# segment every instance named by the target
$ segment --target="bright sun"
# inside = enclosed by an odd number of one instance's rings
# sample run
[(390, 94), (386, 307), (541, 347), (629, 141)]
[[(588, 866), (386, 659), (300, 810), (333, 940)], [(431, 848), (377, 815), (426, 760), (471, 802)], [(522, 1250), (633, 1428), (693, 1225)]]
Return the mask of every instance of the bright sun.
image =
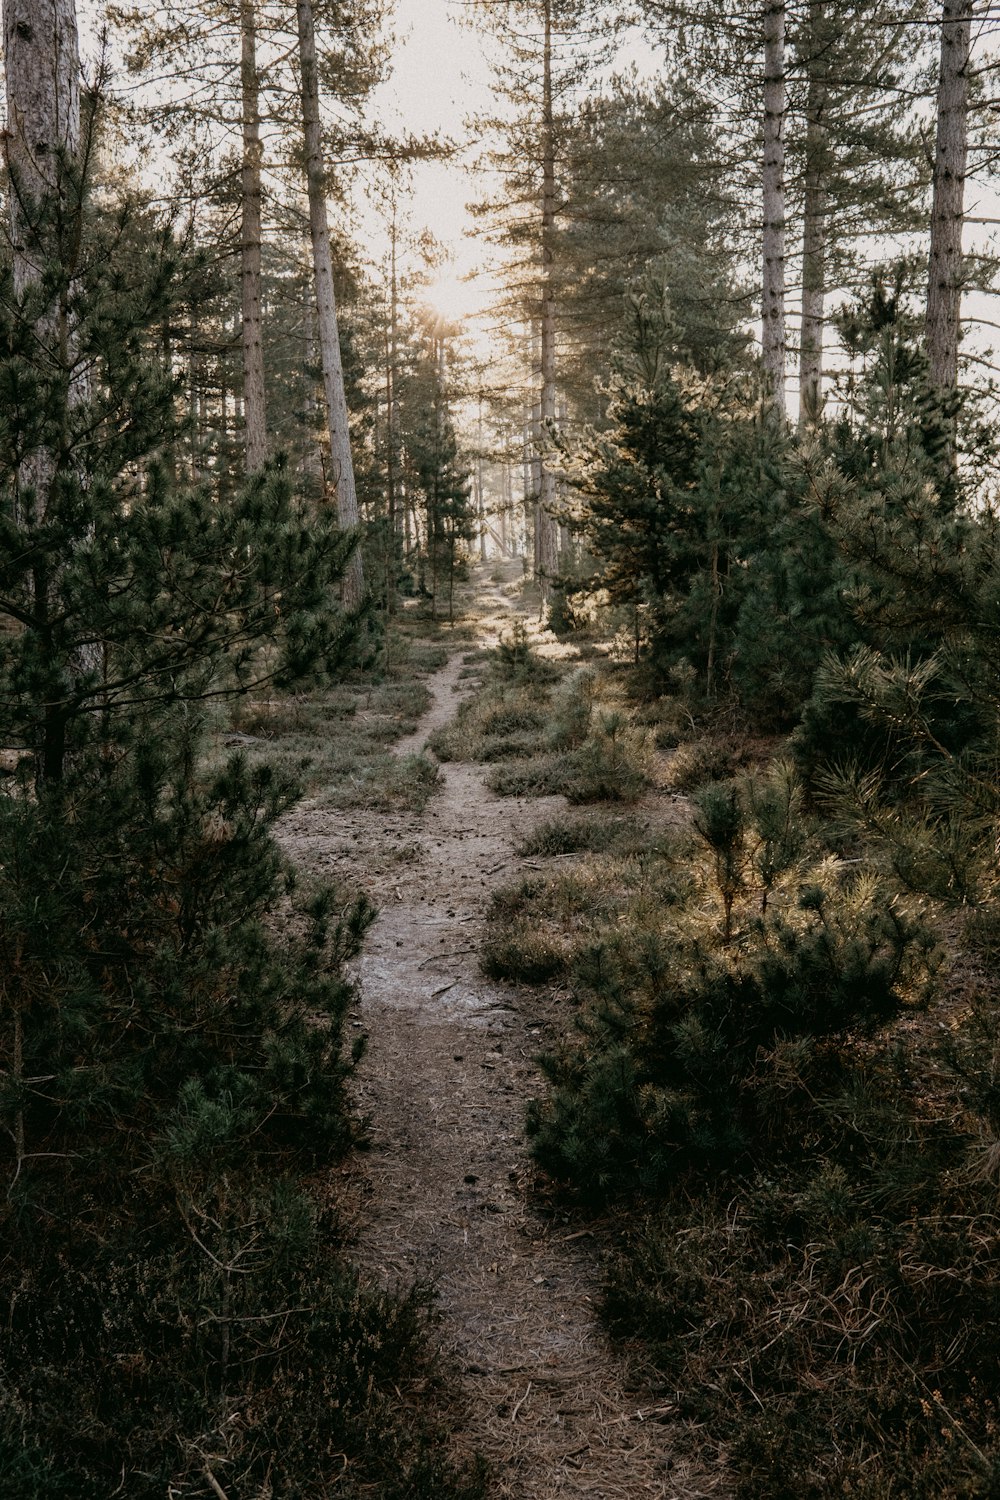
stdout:
[(423, 292), (424, 298), (433, 311), (449, 322), (463, 323), (478, 310), (476, 290), (471, 283), (460, 278), (454, 271), (442, 270)]

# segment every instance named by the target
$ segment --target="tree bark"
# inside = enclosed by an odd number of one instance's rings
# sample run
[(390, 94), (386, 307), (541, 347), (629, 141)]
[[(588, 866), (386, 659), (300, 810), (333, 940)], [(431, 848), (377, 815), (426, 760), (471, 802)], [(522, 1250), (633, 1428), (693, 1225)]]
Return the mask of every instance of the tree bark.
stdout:
[(806, 111), (802, 294), (799, 379), (799, 428), (818, 425), (822, 412), (823, 341), (825, 316), (826, 265), (829, 200), (828, 190), (829, 144), (826, 118), (828, 90), (823, 61), (826, 33), (826, 0), (810, 0), (808, 76)]
[(972, 0), (945, 0), (942, 7), (940, 72), (937, 102), (937, 122), (925, 339), (932, 385), (948, 392), (956, 388), (958, 377), (958, 353), (962, 276), (962, 235), (964, 219), (964, 191), (967, 161), (967, 128)]
[(555, 517), (556, 489), (555, 476), (545, 458), (544, 449), (556, 417), (555, 233), (556, 211), (555, 146), (552, 67), (552, 0), (544, 0), (542, 159), (543, 179), (541, 237), (542, 276), (540, 334), (540, 367), (539, 476), (537, 522), (537, 566), (544, 598), (548, 597), (549, 581), (558, 572), (558, 529)]
[[(80, 191), (71, 171), (80, 148), (80, 67), (75, 0), (3, 0), (7, 117), (4, 147), (9, 187), (14, 292), (18, 300), (41, 280), (47, 263), (66, 252), (67, 246), (58, 244), (52, 214), (57, 205), (64, 211), (69, 198)], [(68, 296), (41, 311), (33, 326), (38, 357), (53, 370), (65, 368), (70, 376), (70, 404), (82, 397), (78, 372), (72, 370), (75, 352)], [(27, 521), (26, 493), (33, 494), (35, 517), (44, 518), (56, 467), (52, 453), (42, 449), (26, 456), (19, 468), (14, 510), (20, 521)]]
[(523, 426), (522, 470), (523, 509), (526, 551), (531, 545), (531, 572), (537, 574), (536, 516), (537, 512), (537, 495), (535, 487), (533, 467), (533, 431), (532, 408), (529, 404)]
[(483, 394), (480, 390), (478, 398), (478, 416), (477, 439), (478, 446), (475, 475), (476, 509), (479, 533), (479, 541), (480, 561), (484, 563), (488, 560), (487, 537), (487, 522), (484, 493), (484, 432), (483, 409)]
[(261, 303), (262, 259), (262, 202), (261, 179), (262, 155), (260, 130), (259, 89), (256, 54), (256, 23), (255, 0), (240, 0), (242, 122), (243, 126), (241, 258), (243, 389), (246, 459), (247, 471), (252, 473), (264, 466), (268, 456), (268, 445)]
[[(391, 551), (392, 565), (395, 570), (397, 554), (398, 508), (397, 502), (399, 462), (401, 446), (399, 439), (399, 411), (397, 397), (399, 322), (398, 235), (395, 200), (394, 199), (390, 238), (390, 261), (389, 314), (386, 331), (386, 395), (387, 417), (386, 474), (388, 544)], [(395, 606), (395, 573), (392, 582), (387, 581), (387, 612), (392, 613)]]
[(11, 182), (11, 218), (15, 294), (19, 294), (41, 277), (46, 248), (38, 215), (48, 201), (67, 193), (66, 167), (78, 153), (80, 137), (80, 70), (75, 0), (3, 0), (7, 107), (6, 162)]
[[(336, 492), (338, 519), (344, 529), (358, 527), (359, 513), (350, 441), (349, 425), (336, 306), (326, 196), (326, 178), (322, 152), (318, 73), (312, 0), (297, 0), (297, 10), (302, 106), (311, 239), (316, 291), (319, 343), (330, 435), (331, 476)], [(344, 604), (350, 611), (359, 608), (364, 596), (364, 577), (360, 551), (355, 549), (344, 576)]]
[(317, 365), (316, 311), (313, 280), (308, 277), (303, 306), (303, 353), (305, 380), (304, 409), (305, 413), (304, 442), (300, 470), (307, 482), (309, 495), (319, 496), (325, 483), (324, 458), (321, 434), (320, 400), (315, 372)]
[(763, 205), (762, 349), (763, 370), (774, 406), (784, 417), (786, 344), (785, 325), (785, 225), (784, 128), (786, 109), (785, 52), (785, 0), (765, 0), (764, 16)]

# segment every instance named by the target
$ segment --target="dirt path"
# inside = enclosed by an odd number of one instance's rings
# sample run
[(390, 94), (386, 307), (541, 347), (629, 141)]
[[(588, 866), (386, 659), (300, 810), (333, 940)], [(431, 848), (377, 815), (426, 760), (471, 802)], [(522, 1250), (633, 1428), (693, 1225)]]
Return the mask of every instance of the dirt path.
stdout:
[[(562, 799), (501, 800), (484, 787), (482, 766), (444, 765), (442, 787), (421, 816), (374, 817), (303, 809), (287, 821), (283, 844), (306, 866), (364, 883), (381, 910), (359, 962), (363, 1023), (371, 1042), (359, 1076), (359, 1104), (372, 1118), (372, 1148), (351, 1167), (357, 1192), (359, 1256), (374, 1274), (391, 1285), (431, 1278), (438, 1292), (443, 1340), (461, 1374), (472, 1419), (457, 1440), (484, 1453), (493, 1468), (496, 1500), (536, 1500), (556, 1496), (629, 1500), (639, 1496), (679, 1500), (719, 1493), (676, 1456), (662, 1400), (641, 1389), (601, 1334), (593, 1311), (599, 1283), (593, 1241), (561, 1216), (533, 1210), (524, 1189), (534, 1176), (521, 1131), (525, 1099), (543, 1087), (532, 1060), (544, 1043), (544, 1008), (531, 994), (483, 980), (476, 957), (480, 923), (492, 887), (518, 874), (515, 846), (529, 828), (564, 804)], [(415, 735), (397, 747), (401, 755), (421, 748), (430, 732), (453, 715), (461, 688), (459, 655), (430, 682), (434, 702)]]

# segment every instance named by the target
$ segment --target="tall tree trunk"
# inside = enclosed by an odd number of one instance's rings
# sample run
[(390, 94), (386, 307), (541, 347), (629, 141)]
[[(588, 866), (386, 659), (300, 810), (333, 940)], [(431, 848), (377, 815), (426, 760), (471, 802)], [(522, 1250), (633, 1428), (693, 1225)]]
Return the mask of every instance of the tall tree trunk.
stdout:
[[(52, 377), (54, 394), (65, 377), (67, 393), (59, 416), (66, 426), (72, 409), (90, 396), (89, 378), (79, 359), (72, 293), (79, 251), (83, 188), (80, 179), (80, 64), (75, 0), (3, 0), (7, 117), (4, 146), (7, 171), (14, 294), (19, 300), (41, 283), (47, 271), (57, 268), (59, 293), (36, 314), (33, 325), (34, 361), (44, 377)], [(100, 680), (105, 655), (99, 641), (79, 645), (68, 659), (60, 649), (52, 620), (62, 613), (59, 572), (44, 561), (44, 547), (32, 576), (34, 628), (43, 670), (61, 683), (45, 709), (43, 729), (34, 748), (36, 789), (62, 781), (67, 753), (67, 713), (64, 698), (81, 677)], [(13, 515), (20, 525), (49, 520), (60, 454), (48, 446), (23, 455), (17, 473)]]
[(247, 472), (259, 470), (267, 461), (268, 447), (261, 305), (262, 253), (261, 171), (262, 153), (260, 133), (259, 88), (256, 55), (256, 25), (255, 0), (240, 0), (241, 50), (241, 84), (243, 125), (241, 258), (243, 389)]
[(827, 0), (809, 0), (809, 45), (806, 111), (802, 294), (799, 381), (799, 427), (815, 426), (820, 420), (823, 404), (822, 388), (826, 277), (826, 247), (829, 203), (828, 192), (829, 145), (826, 118), (828, 91), (824, 60), (827, 37)]
[(480, 390), (478, 400), (478, 418), (477, 439), (478, 447), (475, 476), (476, 506), (479, 534), (480, 561), (484, 563), (488, 560), (487, 535), (487, 522), (484, 492), (484, 450), (483, 394)]
[(533, 453), (533, 433), (532, 410), (530, 404), (525, 417), (523, 432), (522, 461), (522, 478), (523, 508), (526, 554), (530, 544), (532, 561), (532, 572), (537, 572), (537, 548), (535, 544), (537, 500), (534, 478)]
[(542, 160), (543, 179), (541, 239), (542, 271), (540, 345), (539, 479), (537, 521), (537, 566), (544, 598), (548, 596), (550, 579), (558, 572), (558, 530), (555, 518), (556, 488), (555, 477), (544, 457), (543, 445), (547, 440), (556, 416), (555, 225), (556, 217), (555, 142), (552, 71), (552, 0), (544, 0)]
[[(386, 331), (386, 377), (385, 381), (387, 416), (386, 472), (388, 545), (391, 551), (393, 571), (396, 567), (397, 551), (398, 513), (397, 499), (400, 446), (399, 439), (399, 414), (397, 398), (399, 293), (396, 205), (394, 200), (390, 237), (390, 295), (389, 316)], [(395, 571), (392, 581), (387, 580), (387, 612), (392, 613), (395, 607)]]
[[(501, 467), (501, 509), (499, 519), (499, 531), (502, 550), (505, 557), (516, 552), (516, 529), (513, 518), (513, 486), (510, 460), (507, 455), (511, 439), (509, 433), (504, 433), (504, 456)], [(510, 540), (513, 532), (515, 541)]]
[[(80, 146), (80, 68), (75, 0), (3, 0), (7, 117), (4, 147), (9, 183), (14, 295), (19, 299), (41, 279), (48, 263), (67, 252), (68, 246), (53, 243), (52, 207), (79, 191), (71, 171)], [(83, 394), (73, 377), (74, 344), (68, 295), (39, 313), (33, 331), (39, 356), (51, 367), (67, 367), (71, 377), (70, 403)], [(15, 505), (18, 519), (27, 520), (26, 492), (33, 494), (35, 517), (44, 518), (55, 472), (53, 453), (40, 449), (26, 456), (19, 467)]]
[[(559, 556), (567, 555), (571, 542), (571, 535), (568, 526), (560, 520), (557, 531)], [(558, 417), (560, 432), (565, 431), (568, 424), (569, 416), (568, 399), (564, 396), (559, 400)], [(567, 487), (563, 481), (558, 486), (558, 494), (561, 502), (565, 501)]]
[(308, 492), (319, 496), (325, 483), (323, 455), (320, 434), (320, 404), (315, 376), (317, 357), (316, 311), (313, 281), (308, 277), (303, 308), (303, 351), (305, 380), (304, 413), (305, 444), (302, 455), (301, 470), (304, 478), (309, 481)]
[(785, 0), (765, 0), (764, 16), (763, 206), (762, 345), (763, 369), (774, 406), (783, 416), (785, 412), (785, 372), (786, 350), (785, 317), (785, 223), (784, 130), (786, 110), (785, 49)]
[(940, 72), (937, 102), (937, 124), (925, 337), (932, 385), (949, 392), (957, 387), (958, 353), (962, 276), (962, 235), (964, 219), (964, 190), (967, 160), (967, 127), (972, 0), (945, 0), (942, 7)]
[(541, 579), (543, 599), (548, 596), (543, 573), (544, 568), (543, 547), (543, 525), (541, 499), (543, 490), (544, 470), (542, 455), (542, 403), (540, 397), (533, 402), (530, 423), (530, 443), (529, 447), (531, 480), (534, 556), (534, 575)]
[[(312, 0), (297, 0), (297, 9), (302, 106), (311, 239), (316, 289), (319, 341), (330, 436), (331, 474), (335, 488), (339, 523), (344, 529), (358, 527), (359, 517), (337, 317), (326, 196), (326, 180), (322, 151), (318, 74)], [(364, 578), (360, 551), (355, 549), (344, 576), (344, 602), (349, 611), (359, 607), (364, 597)]]

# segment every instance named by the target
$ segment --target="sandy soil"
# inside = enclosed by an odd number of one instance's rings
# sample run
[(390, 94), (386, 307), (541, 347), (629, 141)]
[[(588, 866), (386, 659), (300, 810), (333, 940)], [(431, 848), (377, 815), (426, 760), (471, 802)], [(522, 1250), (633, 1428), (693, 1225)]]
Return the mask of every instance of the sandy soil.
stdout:
[[(392, 1286), (430, 1279), (438, 1294), (441, 1339), (464, 1388), (467, 1419), (454, 1439), (462, 1451), (481, 1450), (492, 1466), (496, 1500), (536, 1500), (556, 1496), (630, 1500), (637, 1496), (681, 1500), (724, 1493), (720, 1480), (681, 1458), (668, 1397), (649, 1391), (605, 1339), (594, 1314), (599, 1281), (596, 1241), (589, 1229), (530, 1195), (535, 1176), (522, 1136), (524, 1102), (544, 1087), (533, 1062), (552, 1026), (552, 998), (488, 981), (480, 975), (476, 954), (482, 917), (492, 888), (515, 877), (522, 865), (513, 850), (529, 828), (564, 805), (562, 799), (500, 799), (484, 787), (482, 766), (450, 764), (442, 767), (443, 785), (422, 815), (371, 816), (302, 807), (286, 821), (282, 843), (305, 867), (363, 884), (381, 910), (358, 965), (362, 1002), (359, 1019), (370, 1039), (357, 1081), (358, 1105), (370, 1116), (372, 1145), (347, 1168), (348, 1194), (355, 1206), (358, 1257), (375, 1277)], [(463, 687), (460, 652), (430, 681), (434, 702), (415, 735), (398, 745), (398, 754), (420, 750), (432, 730), (452, 717)]]

